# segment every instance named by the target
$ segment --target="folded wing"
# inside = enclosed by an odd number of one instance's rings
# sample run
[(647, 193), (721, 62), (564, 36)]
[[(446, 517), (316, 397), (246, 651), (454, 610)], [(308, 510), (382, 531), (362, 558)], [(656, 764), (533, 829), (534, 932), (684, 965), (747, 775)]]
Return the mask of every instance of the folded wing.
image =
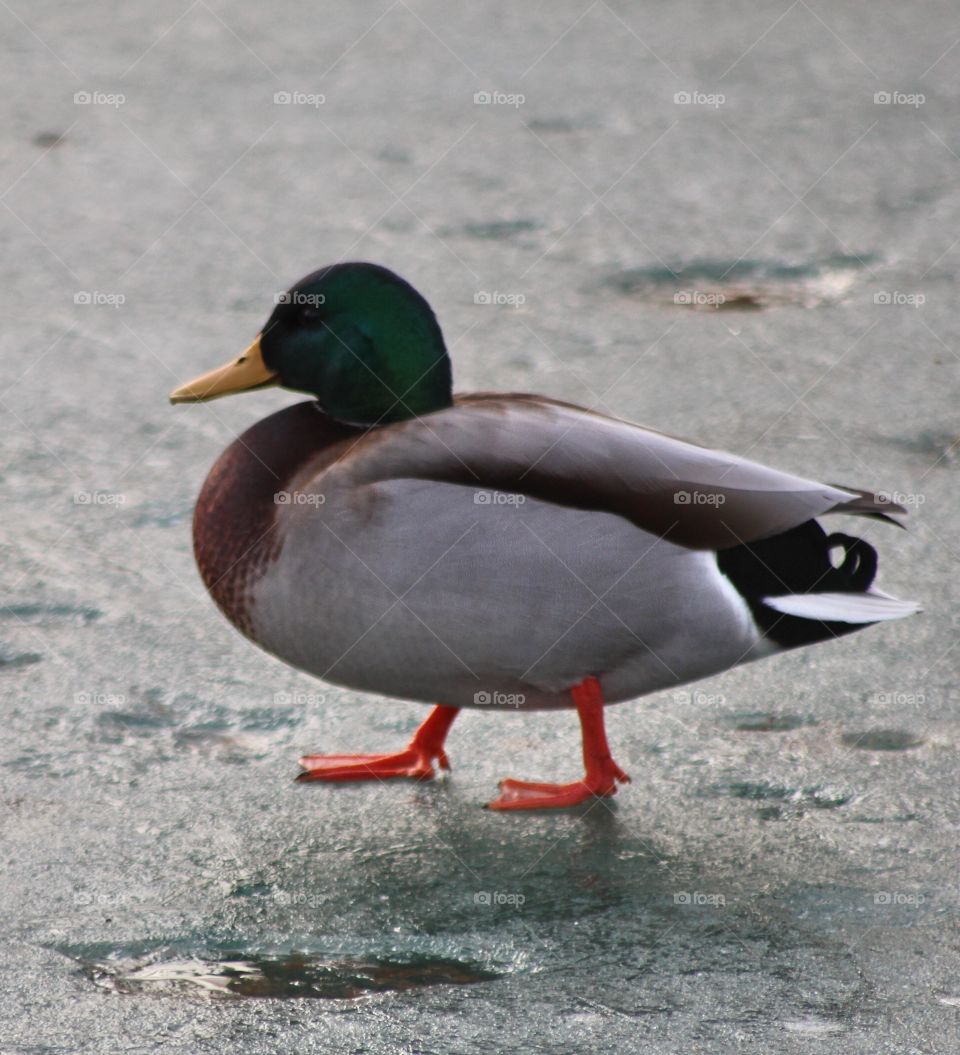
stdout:
[(479, 394), (458, 397), (455, 407), (367, 434), (359, 443), (358, 457), (331, 468), (330, 473), (349, 472), (354, 485), (401, 478), (418, 478), (461, 484), (482, 491), (511, 492), (574, 508), (605, 511), (624, 517), (641, 528), (688, 548), (717, 550), (773, 536), (823, 514), (841, 512), (887, 519), (906, 510), (867, 492), (820, 483), (567, 404), (527, 395)]

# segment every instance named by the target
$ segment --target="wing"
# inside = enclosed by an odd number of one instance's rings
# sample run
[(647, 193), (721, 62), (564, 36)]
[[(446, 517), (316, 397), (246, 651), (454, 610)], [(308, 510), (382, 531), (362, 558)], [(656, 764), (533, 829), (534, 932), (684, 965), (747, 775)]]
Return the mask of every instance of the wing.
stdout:
[(819, 483), (568, 404), (528, 395), (481, 394), (458, 397), (452, 408), (369, 432), (353, 446), (351, 453), (325, 470), (333, 478), (345, 473), (351, 486), (408, 478), (450, 482), (477, 488), (477, 492), (521, 494), (567, 507), (613, 513), (654, 534), (688, 548), (718, 550), (776, 535), (817, 516), (836, 511), (887, 519), (906, 510), (867, 492)]

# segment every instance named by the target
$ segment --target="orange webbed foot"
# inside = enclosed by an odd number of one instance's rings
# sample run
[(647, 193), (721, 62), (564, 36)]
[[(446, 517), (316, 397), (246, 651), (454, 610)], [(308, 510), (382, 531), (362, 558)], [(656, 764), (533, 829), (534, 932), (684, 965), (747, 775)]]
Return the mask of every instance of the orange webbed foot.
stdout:
[(580, 718), (583, 735), (583, 750), (586, 773), (582, 780), (566, 784), (531, 782), (507, 779), (500, 782), (500, 796), (488, 804), (488, 808), (499, 811), (521, 810), (558, 809), (568, 808), (597, 797), (610, 797), (616, 793), (618, 783), (629, 783), (630, 777), (612, 760), (606, 738), (603, 717), (604, 700), (597, 678), (589, 677), (572, 689), (572, 697)]
[[(419, 780), (431, 780), (436, 775), (431, 754), (408, 748), (398, 753), (374, 755), (304, 755), (298, 762), (305, 770), (295, 778), (300, 782), (324, 781), (335, 782), (357, 781), (377, 779), (381, 780), (403, 777)], [(450, 769), (445, 753), (441, 753), (436, 757), (440, 769)]]
[(434, 761), (441, 770), (450, 770), (449, 762), (443, 747), (446, 735), (458, 712), (457, 708), (437, 706), (419, 728), (407, 748), (395, 753), (360, 755), (304, 755), (299, 761), (304, 770), (296, 779), (300, 782), (347, 782), (404, 778), (425, 781), (435, 778)]

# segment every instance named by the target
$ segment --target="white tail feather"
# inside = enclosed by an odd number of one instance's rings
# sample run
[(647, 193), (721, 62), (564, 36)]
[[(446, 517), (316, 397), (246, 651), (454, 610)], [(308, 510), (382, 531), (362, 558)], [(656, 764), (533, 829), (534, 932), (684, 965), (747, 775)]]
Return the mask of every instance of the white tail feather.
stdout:
[(763, 599), (763, 603), (783, 614), (818, 620), (854, 623), (869, 623), (900, 618), (917, 613), (921, 609), (917, 602), (899, 600), (878, 590), (864, 593), (846, 592), (793, 594)]

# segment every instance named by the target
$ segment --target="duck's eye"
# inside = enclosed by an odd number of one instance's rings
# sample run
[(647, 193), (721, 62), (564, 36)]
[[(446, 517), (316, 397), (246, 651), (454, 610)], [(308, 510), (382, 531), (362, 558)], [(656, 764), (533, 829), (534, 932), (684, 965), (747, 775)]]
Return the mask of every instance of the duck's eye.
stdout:
[(301, 321), (308, 324), (315, 323), (320, 320), (322, 316), (322, 312), (320, 306), (308, 305), (303, 305), (299, 311), (298, 316)]

